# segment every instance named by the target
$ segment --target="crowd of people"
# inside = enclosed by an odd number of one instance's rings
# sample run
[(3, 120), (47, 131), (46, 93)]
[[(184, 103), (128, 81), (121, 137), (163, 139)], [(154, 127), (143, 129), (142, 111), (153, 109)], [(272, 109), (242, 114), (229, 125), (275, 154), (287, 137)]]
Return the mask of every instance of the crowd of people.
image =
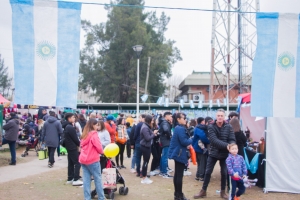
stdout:
[[(71, 184), (75, 186), (83, 185), (85, 199), (90, 199), (91, 176), (93, 177), (99, 199), (105, 199), (103, 191), (101, 176), (101, 170), (105, 165), (101, 163), (104, 159), (103, 150), (108, 144), (113, 143), (118, 144), (119, 152), (115, 158), (116, 166), (119, 170), (129, 168), (130, 172), (141, 178), (141, 184), (149, 184), (153, 182), (149, 176), (160, 176), (164, 178), (173, 178), (174, 190), (174, 200), (187, 200), (182, 190), (183, 176), (193, 174), (189, 172), (190, 148), (194, 149), (196, 153), (197, 169), (195, 176), (195, 181), (204, 181), (200, 192), (194, 195), (194, 199), (206, 197), (206, 191), (215, 165), (218, 160), (221, 168), (221, 188), (220, 197), (227, 200), (226, 187), (231, 190), (231, 199), (238, 200), (245, 190), (243, 179), (247, 174), (243, 152), (247, 140), (240, 126), (237, 113), (231, 113), (228, 120), (225, 120), (225, 110), (218, 109), (215, 120), (211, 117), (192, 119), (187, 119), (185, 113), (175, 113), (167, 112), (157, 115), (141, 114), (138, 120), (129, 115), (121, 114), (116, 118), (111, 115), (102, 116), (96, 113), (91, 113), (87, 120), (83, 114), (71, 113), (62, 113), (60, 118), (53, 110), (48, 113), (46, 109), (41, 109), (36, 117), (25, 113), (19, 120), (16, 114), (12, 112), (6, 116), (6, 123), (3, 127), (5, 134), (1, 144), (8, 143), (11, 151), (11, 160), (10, 165), (16, 165), (16, 159), (15, 144), (18, 139), (25, 139), (29, 141), (40, 133), (40, 141), (48, 147), (48, 168), (54, 167), (56, 150), (60, 160), (60, 145), (64, 146), (67, 150), (68, 164), (67, 184)], [(131, 159), (131, 166), (124, 166), (124, 154), (126, 149), (126, 157)], [(169, 159), (174, 160), (174, 170), (169, 167)], [(80, 174), (81, 167), (83, 172), (83, 179)], [(150, 165), (150, 171), (148, 172), (148, 165)], [(152, 155), (151, 164), (149, 163)]]

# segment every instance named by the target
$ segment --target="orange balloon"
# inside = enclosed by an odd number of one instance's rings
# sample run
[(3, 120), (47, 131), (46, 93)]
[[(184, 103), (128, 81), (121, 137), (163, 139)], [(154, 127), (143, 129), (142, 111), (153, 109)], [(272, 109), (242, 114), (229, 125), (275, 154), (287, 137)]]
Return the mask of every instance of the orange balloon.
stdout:
[(189, 149), (190, 151), (191, 158), (193, 165), (196, 165), (196, 154), (194, 149), (191, 145)]

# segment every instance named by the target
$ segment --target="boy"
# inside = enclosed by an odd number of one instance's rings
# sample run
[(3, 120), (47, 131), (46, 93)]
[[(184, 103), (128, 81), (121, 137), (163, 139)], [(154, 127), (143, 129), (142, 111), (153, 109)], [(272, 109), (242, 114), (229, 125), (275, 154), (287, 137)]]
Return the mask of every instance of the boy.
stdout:
[[(229, 144), (229, 150), (230, 154), (228, 156), (226, 160), (227, 170), (228, 168), (228, 173), (231, 178), (231, 200), (240, 200), (240, 196), (245, 192), (245, 188), (244, 184), (243, 179), (247, 174), (247, 170), (245, 162), (242, 156), (238, 155), (238, 148), (237, 144), (231, 143), (233, 144)], [(236, 193), (236, 188), (238, 188), (238, 190)]]

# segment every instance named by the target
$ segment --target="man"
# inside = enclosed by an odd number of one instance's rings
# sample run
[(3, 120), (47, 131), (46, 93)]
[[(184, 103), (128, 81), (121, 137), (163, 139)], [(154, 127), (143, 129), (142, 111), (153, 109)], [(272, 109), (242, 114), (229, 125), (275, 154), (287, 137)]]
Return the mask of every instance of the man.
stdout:
[[(19, 121), (16, 115), (16, 113), (12, 112), (8, 115), (10, 116), (7, 122), (3, 127), (4, 131), (5, 129), (5, 134), (2, 140), (2, 145), (6, 144), (10, 144), (9, 145), (11, 156), (11, 163), (10, 161), (9, 165), (16, 165), (16, 149), (15, 147), (16, 141), (18, 137), (19, 125)], [(1, 142), (0, 145), (1, 147)]]
[(144, 114), (140, 115), (139, 123), (136, 126), (134, 132), (134, 139), (133, 137), (134, 145), (134, 150), (135, 156), (134, 154), (136, 161), (136, 176), (139, 177), (140, 177), (141, 173), (140, 173), (142, 152), (141, 153), (140, 144), (140, 132), (141, 128), (144, 123), (144, 120), (146, 116), (147, 115)]
[(230, 124), (229, 124), (224, 121), (225, 117), (225, 112), (223, 109), (219, 109), (216, 114), (216, 121), (213, 123), (208, 125), (208, 138), (210, 141), (210, 150), (209, 155), (207, 160), (207, 164), (204, 178), (204, 182), (201, 190), (198, 194), (194, 195), (194, 199), (206, 197), (206, 191), (215, 165), (218, 160), (220, 164), (221, 170), (221, 190), (220, 197), (224, 199), (229, 199), (225, 191), (226, 182), (227, 174), (227, 169), (225, 161), (228, 155), (228, 147), (230, 143), (235, 143), (235, 136), (232, 128)]
[(160, 141), (162, 149), (162, 154), (160, 162), (160, 172), (164, 179), (165, 178), (171, 178), (172, 176), (168, 174), (168, 154), (171, 137), (172, 119), (172, 113), (170, 112), (165, 112), (162, 119), (161, 117), (158, 126), (159, 124), (159, 133)]
[(116, 126), (114, 122), (114, 117), (112, 115), (108, 115), (105, 124), (104, 122), (106, 130), (109, 132), (111, 140), (111, 143), (115, 143), (116, 127)]
[(131, 115), (132, 114), (129, 114), (126, 119), (126, 122), (129, 122), (131, 127), (133, 126), (134, 120)]
[(63, 136), (62, 135), (63, 132), (61, 123), (57, 119), (55, 116), (55, 112), (54, 111), (50, 111), (49, 113), (50, 115), (47, 120), (44, 124), (42, 132), (42, 142), (46, 142), (45, 143), (48, 148), (48, 155), (49, 159), (48, 163), (48, 167), (51, 168), (53, 167), (55, 161), (54, 157), (55, 151), (59, 144), (59, 136)]
[(75, 117), (73, 113), (68, 113), (64, 116), (66, 121), (63, 126), (64, 128), (64, 137), (63, 135), (64, 141), (64, 145), (66, 148), (68, 152), (68, 175), (67, 184), (71, 184), (74, 186), (82, 185), (84, 183), (78, 179), (80, 179), (79, 172), (80, 174), (80, 166), (81, 166), (78, 160), (79, 156), (78, 147), (79, 149), (80, 143), (80, 142), (76, 132), (75, 123)]
[(47, 120), (49, 116), (46, 109), (44, 108), (42, 111), (43, 117), (41, 118), (45, 121), (47, 121)]

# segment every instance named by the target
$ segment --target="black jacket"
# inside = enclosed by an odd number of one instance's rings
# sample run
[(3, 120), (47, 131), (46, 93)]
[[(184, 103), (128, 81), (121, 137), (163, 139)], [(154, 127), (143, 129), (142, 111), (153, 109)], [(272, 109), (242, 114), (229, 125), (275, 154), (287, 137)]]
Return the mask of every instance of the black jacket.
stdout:
[(246, 137), (242, 131), (238, 131), (240, 132), (235, 132), (236, 142), (236, 143), (238, 147), (238, 154), (244, 157), (244, 147), (246, 147), (247, 146), (246, 141), (247, 143), (247, 139)]
[(210, 149), (209, 156), (219, 159), (223, 159), (227, 158), (228, 154), (227, 145), (231, 143), (235, 143), (236, 139), (232, 128), (230, 124), (224, 122), (223, 124), (220, 128), (217, 126), (216, 121), (214, 123), (209, 125), (208, 128), (208, 138), (210, 141)]
[(80, 146), (80, 142), (76, 132), (76, 128), (70, 123), (66, 122), (64, 122), (63, 126), (64, 130), (63, 134), (64, 140), (64, 144), (67, 151), (76, 150), (78, 149), (76, 148)]
[(134, 131), (134, 143), (136, 144), (140, 144), (140, 132), (141, 128), (144, 123), (145, 122), (139, 122), (136, 126), (135, 130)]
[(170, 145), (171, 135), (171, 125), (168, 121), (163, 118), (160, 118), (159, 123), (159, 129), (160, 141), (162, 148), (167, 147), (171, 146)]
[(136, 125), (134, 124), (131, 129), (130, 136), (129, 135), (130, 140), (130, 144), (133, 145), (135, 145), (134, 135), (136, 127)]

